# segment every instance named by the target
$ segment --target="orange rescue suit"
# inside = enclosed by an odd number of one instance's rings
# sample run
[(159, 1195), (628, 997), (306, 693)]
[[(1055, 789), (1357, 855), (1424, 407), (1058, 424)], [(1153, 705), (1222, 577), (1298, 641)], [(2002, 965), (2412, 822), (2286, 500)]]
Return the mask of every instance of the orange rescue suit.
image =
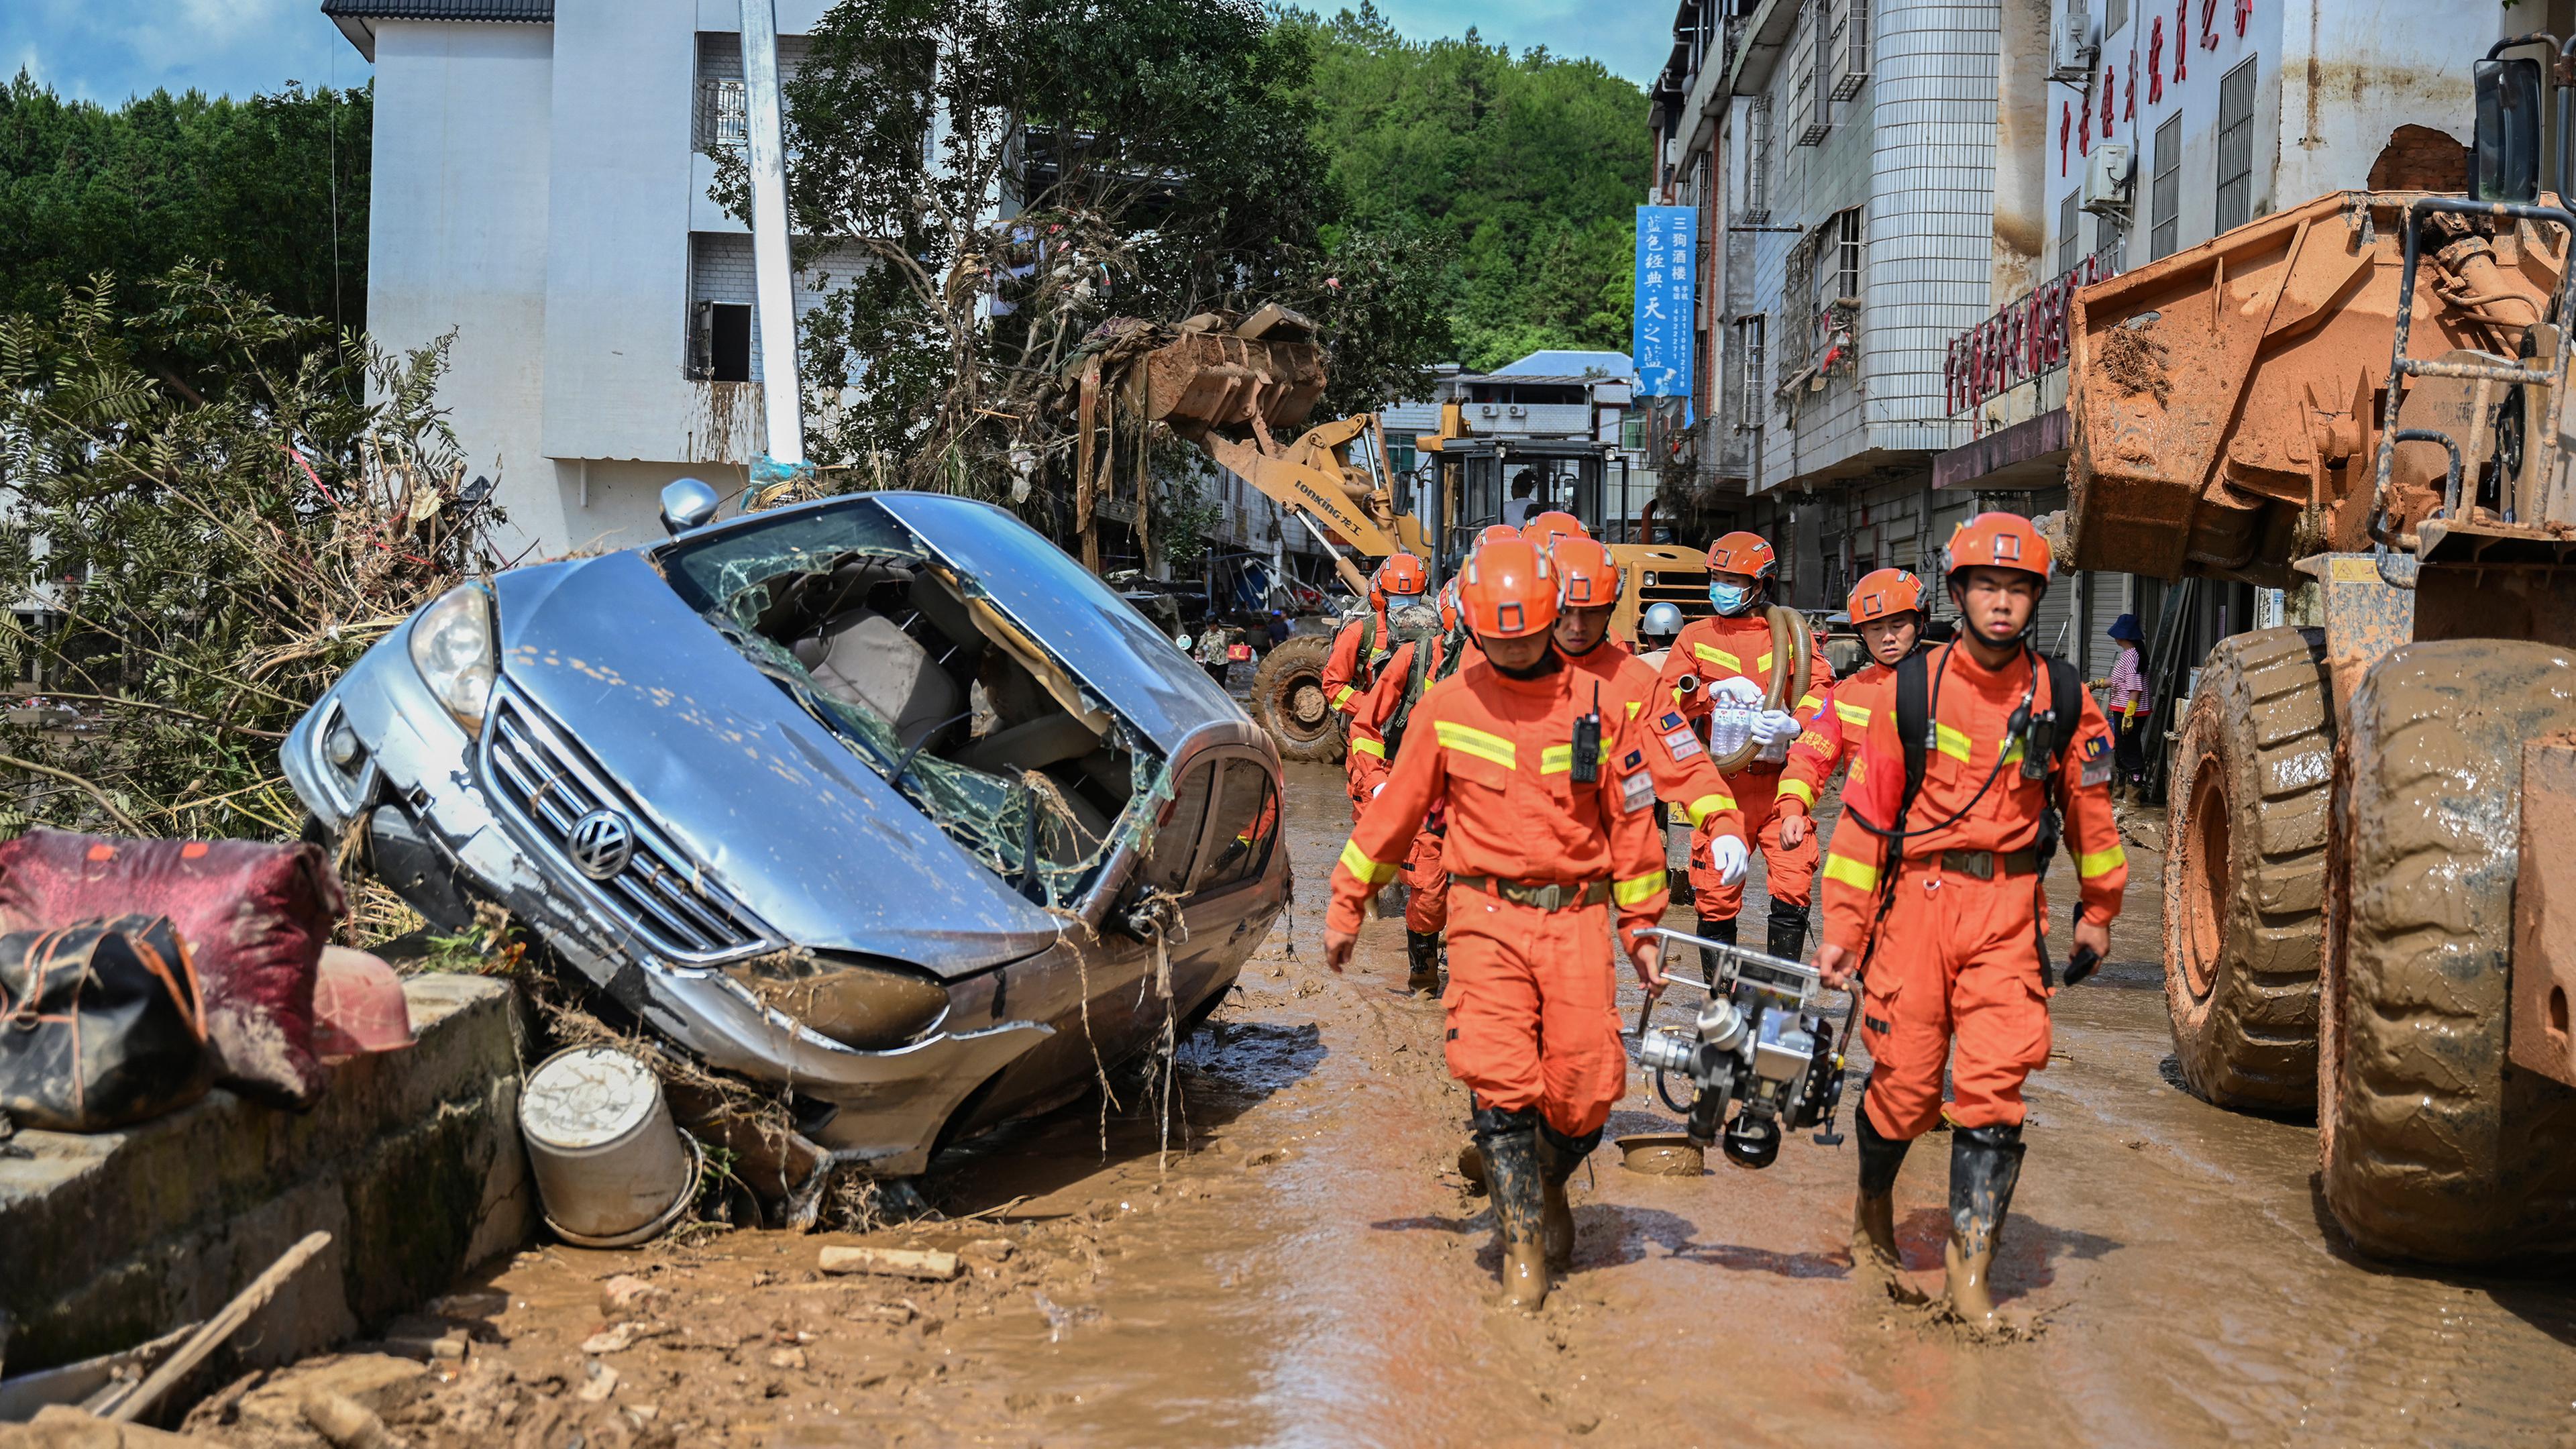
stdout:
[[(1384, 788), (1361, 818), (1333, 873), (1328, 929), (1356, 933), (1366, 901), (1405, 861), (1434, 802), (1446, 801), (1450, 982), (1444, 999), (1447, 1065), (1485, 1107), (1507, 1112), (1535, 1106), (1554, 1130), (1578, 1138), (1600, 1128), (1627, 1086), (1610, 942), (1613, 913), (1629, 950), (1660, 919), (1668, 900), (1662, 848), (1653, 823), (1654, 788), (1638, 726), (1605, 714), (1597, 780), (1573, 780), (1572, 749), (1577, 717), (1590, 711), (1587, 677), (1564, 665), (1529, 681), (1505, 677), (1480, 656), (1428, 690), (1415, 708)], [(1519, 899), (1534, 888), (1558, 887), (1556, 909)]]
[[(2047, 1062), (2051, 1036), (2040, 953), (2047, 906), (2039, 880), (2048, 862), (2030, 859), (2046, 803), (2045, 781), (2023, 777), (2021, 741), (2006, 738), (2009, 718), (2029, 693), (2035, 714), (2050, 708), (2048, 674), (2028, 654), (1993, 672), (1953, 644), (1926, 658), (1937, 743), (1926, 752), (1925, 778), (1909, 815), (1886, 918), (1878, 925), (1862, 988), (1862, 1037), (1875, 1064), (1864, 1105), (1877, 1128), (1890, 1139), (1909, 1140), (1930, 1129), (1942, 1114), (1943, 1066), (1955, 1036), (1953, 1124), (1963, 1127), (2017, 1125), (2024, 1119), (2023, 1081)], [(1886, 843), (1860, 821), (1889, 825), (1902, 796), (1905, 767), (1890, 689), (1886, 708), (1874, 709), (1843, 792), (1843, 813), (1825, 862), (1825, 941), (1858, 954), (1868, 948), (1886, 864)], [(2067, 836), (2078, 870), (2082, 919), (2108, 922), (2120, 909), (2128, 869), (2110, 808), (2111, 739), (2099, 706), (2083, 694), (2078, 722), (2059, 769)]]
[(1836, 771), (1856, 753), (1868, 726), (1878, 713), (1893, 707), (1895, 670), (1874, 660), (1853, 674), (1829, 685), (1822, 695), (1822, 703), (1807, 719), (1805, 729), (1792, 746), (1775, 796), (1782, 801), (1796, 800), (1811, 812)]
[[(1576, 689), (1586, 691), (1597, 685), (1604, 715), (1640, 722), (1643, 732), (1641, 746), (1659, 798), (1682, 807), (1695, 829), (1704, 825), (1712, 833), (1743, 835), (1743, 824), (1726, 781), (1710, 761), (1703, 744), (1658, 686), (1658, 673), (1615, 638), (1607, 638), (1583, 655), (1562, 655), (1577, 671)], [(1578, 702), (1589, 708), (1592, 695), (1580, 693)]]
[[(1350, 721), (1346, 774), (1356, 822), (1391, 772), (1385, 731), (1403, 700), (1416, 644), (1401, 643), (1380, 670), (1376, 682), (1356, 702)], [(1447, 919), (1447, 884), (1443, 858), (1444, 825), (1436, 804), (1402, 863), (1408, 892), (1405, 915), (1407, 931), (1426, 934), (1440, 933)], [(1443, 664), (1442, 640), (1434, 638), (1426, 646), (1432, 651), (1425, 672), (1425, 697)], [(1420, 721), (1421, 706), (1417, 703), (1404, 737), (1415, 737), (1411, 725)]]
[[(1387, 611), (1381, 607), (1371, 614), (1347, 622), (1336, 632), (1320, 680), (1330, 707), (1348, 713), (1353, 709), (1359, 695), (1370, 686), (1379, 667), (1387, 657), (1390, 627)], [(1361, 647), (1364, 626), (1368, 626), (1369, 650), (1364, 658)]]
[[(1685, 625), (1667, 656), (1658, 682), (1660, 694), (1704, 735), (1713, 684), (1738, 676), (1767, 691), (1774, 661), (1771, 628), (1763, 614), (1696, 618)], [(1771, 898), (1802, 909), (1809, 904), (1818, 848), (1812, 833), (1795, 849), (1781, 846), (1774, 800), (1784, 772), (1782, 764), (1753, 762), (1724, 777), (1740, 814), (1743, 838), (1759, 850), (1765, 863), (1765, 887)], [(1700, 823), (1692, 838), (1690, 875), (1699, 914), (1710, 919), (1731, 919), (1741, 912), (1743, 882), (1723, 883), (1710, 858), (1711, 829)], [(1813, 655), (1807, 688), (1786, 707), (1804, 718), (1822, 703), (1822, 692), (1832, 684), (1832, 669), (1820, 650)], [(1677, 687), (1684, 675), (1696, 676), (1702, 687), (1686, 697)]]

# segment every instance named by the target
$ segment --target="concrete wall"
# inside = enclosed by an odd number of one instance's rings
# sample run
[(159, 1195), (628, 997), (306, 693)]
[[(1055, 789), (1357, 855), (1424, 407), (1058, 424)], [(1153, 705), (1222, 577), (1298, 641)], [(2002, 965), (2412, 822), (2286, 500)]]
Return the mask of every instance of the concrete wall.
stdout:
[(407, 1051), (360, 1058), (338, 1067), (321, 1102), (301, 1115), (253, 1105), (220, 1090), (185, 1110), (122, 1132), (81, 1135), (23, 1131), (14, 1141), (32, 1155), (0, 1159), (0, 1310), (15, 1321), (6, 1359), (16, 1373), (124, 1349), (209, 1316), (307, 1232), (330, 1231), (334, 1242), (232, 1340), (228, 1370), (284, 1362), (332, 1346), (446, 1291), (464, 1270), (527, 1241), (539, 1220), (516, 1121), (522, 1035), (511, 986), (495, 978), (432, 974), (405, 983), (418, 1043)]
[(496, 478), (498, 505), (512, 517), (501, 538), (512, 553), (556, 523), (555, 476), (542, 442), (542, 358), (546, 328), (552, 32), (549, 26), (378, 21), (368, 300), (371, 330), (383, 346), (418, 348), (453, 330), (451, 369), (440, 391), (472, 470)]
[[(2089, 102), (2099, 145), (2100, 78), (2107, 65), (2119, 76), (2111, 140), (2131, 146), (2136, 168), (2124, 240), (2110, 223), (2078, 213), (2078, 251), (2116, 245), (2124, 270), (2152, 260), (2154, 137), (2158, 127), (2179, 114), (2181, 149), (2175, 250), (2190, 247), (2215, 235), (2220, 90), (2223, 76), (2250, 59), (2257, 73), (2251, 216), (2258, 217), (2333, 190), (2362, 187), (2397, 126), (2410, 123), (2442, 131), (2466, 145), (2473, 124), (2471, 66), (2495, 39), (2539, 25), (2542, 17), (2492, 3), (2428, 5), (2409, 0), (2302, 0), (2256, 5), (2241, 38), (2228, 5), (2215, 12), (2215, 45), (2205, 45), (2200, 6), (2183, 11), (2183, 80), (2175, 81), (2177, 14), (2171, 0), (2139, 0), (2120, 29), (2103, 36), (2090, 83), (2050, 82), (2044, 127), (2049, 273), (2056, 273), (2065, 198), (2081, 189), (2084, 161), (2072, 140), (2059, 156), (2058, 122)], [(2098, 27), (2104, 11), (2097, 0), (2090, 9)]]
[(1966, 428), (1947, 419), (1944, 371), (1948, 339), (1986, 315), (1993, 266), (1999, 6), (1949, 0), (1896, 0), (1878, 9), (1867, 294), (1862, 316), (1862, 371), (1867, 399), (1868, 447), (1884, 450), (1938, 450), (1967, 441)]

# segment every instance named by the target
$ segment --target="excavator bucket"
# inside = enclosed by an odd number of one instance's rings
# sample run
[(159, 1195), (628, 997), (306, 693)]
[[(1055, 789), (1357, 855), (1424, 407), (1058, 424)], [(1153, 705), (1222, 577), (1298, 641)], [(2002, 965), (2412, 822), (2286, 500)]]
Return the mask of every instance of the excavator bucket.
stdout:
[(1141, 382), (1144, 416), (1164, 422), (1183, 437), (1197, 438), (1211, 432), (1239, 439), (1261, 429), (1282, 433), (1305, 424), (1321, 397), (1326, 379), (1322, 349), (1311, 323), (1290, 310), (1271, 303), (1230, 328), (1215, 314), (1203, 314), (1183, 323), (1178, 336), (1149, 353), (1131, 376)]

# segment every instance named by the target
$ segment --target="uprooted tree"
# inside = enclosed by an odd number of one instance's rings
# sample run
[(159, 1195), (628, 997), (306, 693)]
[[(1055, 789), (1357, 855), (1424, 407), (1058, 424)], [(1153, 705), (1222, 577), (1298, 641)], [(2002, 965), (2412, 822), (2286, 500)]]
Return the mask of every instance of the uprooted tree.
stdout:
[(293, 837), (302, 813), (277, 764), (284, 733), (360, 653), (436, 594), (494, 566), (484, 544), (487, 487), (472, 485), (434, 398), (446, 344), (392, 358), (313, 319), (290, 316), (195, 266), (148, 281), (140, 311), (119, 304), (125, 290), (103, 275), (46, 311), (0, 315), (0, 577), (15, 606), (0, 629), (0, 663), (61, 711), (17, 709), (0, 729), (0, 834), (36, 821), (149, 835)]
[[(828, 255), (857, 257), (803, 324), (810, 452), (854, 486), (923, 487), (1004, 501), (1060, 539), (1072, 532), (1075, 431), (1070, 366), (1117, 316), (1167, 323), (1280, 303), (1316, 321), (1328, 341), (1329, 408), (1358, 411), (1422, 389), (1446, 344), (1446, 252), (1417, 227), (1353, 223), (1312, 134), (1312, 36), (1244, 0), (843, 0), (818, 24), (785, 92), (792, 230), (801, 237), (839, 237)], [(1131, 442), (1168, 486), (1185, 487), (1188, 451), (1165, 440)], [(721, 153), (716, 198), (747, 215), (747, 179), (736, 154)]]

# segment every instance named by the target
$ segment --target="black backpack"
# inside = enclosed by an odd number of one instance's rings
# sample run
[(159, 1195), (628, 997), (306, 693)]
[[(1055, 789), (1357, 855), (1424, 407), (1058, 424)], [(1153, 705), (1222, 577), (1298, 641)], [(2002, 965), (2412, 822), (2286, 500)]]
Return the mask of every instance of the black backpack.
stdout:
[[(2031, 652), (2034, 662), (2045, 669), (2048, 680), (2048, 709), (2039, 712), (2035, 695), (2025, 739), (2026, 756), (2043, 759), (2045, 803), (2032, 849), (2039, 868), (2034, 877), (2034, 929), (2044, 984), (2055, 984), (2044, 932), (2039, 931), (2038, 887), (2061, 842), (2064, 825), (2062, 766), (2082, 717), (2083, 687), (2077, 668), (2067, 660)], [(1882, 860), (1878, 907), (1870, 939), (1872, 951), (1893, 898), (1906, 838), (1929, 832), (1909, 830), (1911, 813), (1925, 778), (1936, 731), (1930, 694), (1929, 650), (1918, 650), (1896, 666), (1895, 721), (1903, 751), (1905, 780), (1891, 823), (1883, 830), (1861, 818), (1862, 827), (1884, 838), (1892, 858)], [(2002, 776), (2001, 764), (1954, 820), (1964, 815)]]

